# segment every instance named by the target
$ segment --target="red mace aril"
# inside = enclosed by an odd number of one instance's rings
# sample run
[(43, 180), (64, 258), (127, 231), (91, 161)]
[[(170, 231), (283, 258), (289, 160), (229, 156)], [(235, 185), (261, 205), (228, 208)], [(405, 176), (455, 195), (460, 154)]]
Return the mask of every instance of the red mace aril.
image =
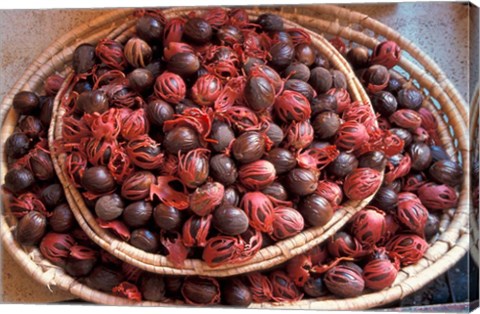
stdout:
[(100, 228), (109, 230), (119, 237), (124, 241), (129, 241), (131, 236), (130, 232), (128, 228), (122, 221), (116, 220), (109, 221), (105, 221), (99, 218), (96, 218), (97, 223)]
[(399, 201), (397, 208), (397, 218), (405, 227), (419, 235), (423, 236), (425, 227), (428, 217), (428, 210), (421, 203), (414, 200), (410, 200), (406, 201)]
[(344, 150), (348, 152), (354, 151), (361, 148), (361, 146), (365, 144), (369, 140), (369, 136), (367, 130), (364, 125), (355, 121), (347, 121), (341, 125), (337, 132), (335, 140), (335, 145), (340, 149)]
[(400, 59), (401, 49), (396, 42), (392, 41), (385, 41), (376, 45), (372, 53), (370, 60), (370, 64), (377, 64), (382, 65), (390, 69), (397, 65)]
[(121, 43), (107, 38), (105, 38), (98, 43), (96, 47), (95, 52), (98, 58), (106, 65), (111, 68), (123, 71), (128, 64), (123, 51), (124, 48)]
[(281, 95), (277, 96), (273, 107), (276, 114), (279, 119), (286, 123), (293, 121), (301, 122), (310, 118), (311, 114), (311, 107), (309, 102), (307, 98), (301, 94), (297, 92), (289, 90), (285, 90)]
[(341, 114), (349, 107), (351, 103), (351, 99), (350, 95), (346, 89), (344, 88), (332, 88), (326, 92), (327, 95), (331, 95), (335, 96), (337, 104), (337, 111), (336, 109), (337, 114)]
[(425, 108), (420, 108), (418, 111), (419, 115), (420, 114), (422, 122), (421, 123), (421, 127), (423, 127), (428, 133), (430, 137), (431, 144), (435, 145), (436, 144), (437, 145), (441, 143), (439, 136), (437, 132), (438, 124), (436, 119), (432, 112)]
[(402, 193), (398, 193), (398, 203), (411, 200), (411, 201), (415, 201), (417, 203), (422, 204), (420, 200), (416, 194), (409, 192), (400, 192)]
[(409, 174), (412, 167), (412, 160), (408, 154), (404, 154), (406, 155), (398, 155), (402, 158), (396, 167), (394, 166), (389, 162), (386, 167), (390, 169), (389, 171), (385, 171), (385, 177), (384, 182), (387, 184), (391, 184), (392, 182)]
[(285, 133), (286, 135), (286, 142), (285, 146), (293, 148), (297, 150), (303, 149), (309, 146), (313, 142), (314, 138), (314, 130), (312, 126), (308, 120), (300, 122), (292, 122), (288, 128)]
[(299, 233), (303, 230), (304, 226), (304, 220), (302, 215), (298, 211), (294, 209), (289, 207), (285, 207), (281, 206), (274, 209), (273, 232), (270, 236), (275, 240), (280, 240), (288, 238), (293, 236)]
[(246, 231), (238, 236), (240, 240), (240, 246), (243, 246), (244, 249), (238, 253), (237, 263), (241, 263), (247, 261), (254, 257), (257, 252), (262, 248), (263, 242), (263, 237), (261, 232), (252, 228), (248, 228)]
[(165, 205), (174, 207), (180, 210), (188, 208), (189, 204), (187, 189), (183, 184), (183, 183), (176, 178), (172, 176), (158, 176), (157, 179), (157, 183), (150, 186), (150, 200), (153, 200), (155, 195), (161, 202), (163, 202)]
[(205, 13), (203, 17), (212, 27), (213, 28), (218, 28), (228, 23), (229, 22), (229, 18), (226, 10), (221, 8), (217, 8), (213, 9), (210, 9)]
[(338, 258), (345, 257), (349, 257), (356, 258), (360, 257), (365, 256), (368, 252), (364, 250), (360, 242), (354, 237), (347, 233), (343, 231), (339, 231), (328, 240), (327, 245), (328, 252), (334, 257)]
[(203, 250), (202, 259), (211, 267), (223, 265), (229, 263), (234, 263), (238, 260), (239, 255), (244, 249), (243, 241), (240, 241), (238, 237), (228, 236), (214, 236), (208, 240)]
[(114, 108), (111, 108), (105, 112), (101, 114), (96, 113), (90, 114), (85, 114), (82, 118), (90, 128), (92, 133), (93, 137), (98, 139), (115, 140), (120, 132), (121, 130), (121, 122), (120, 117), (118, 113), (118, 109)]
[(294, 282), (298, 287), (303, 287), (308, 279), (310, 278), (310, 270), (312, 266), (312, 262), (311, 257), (305, 254), (301, 254), (296, 256), (287, 262), (286, 269), (287, 274)]
[(157, 143), (146, 134), (144, 134), (128, 142), (125, 149), (127, 154), (131, 160), (133, 164), (141, 168), (146, 169), (154, 169), (158, 167), (163, 164), (164, 159), (164, 155), (160, 148), (160, 144)]
[(300, 44), (304, 44), (309, 45), (311, 44), (311, 38), (309, 33), (303, 29), (301, 28), (289, 28), (285, 30), (290, 36), (293, 44), (296, 46)]
[(363, 277), (365, 282), (365, 286), (370, 289), (376, 291), (382, 290), (386, 288), (391, 286), (395, 280), (397, 276), (400, 265), (397, 259), (393, 263), (386, 254), (384, 247), (378, 251), (374, 253), (374, 258), (365, 264), (363, 268)]
[(418, 173), (416, 174), (412, 174), (405, 177), (403, 186), (402, 190), (406, 192), (409, 192), (416, 193), (420, 187), (427, 183), (425, 175), (422, 173)]
[(330, 145), (320, 148), (315, 148), (315, 147), (308, 149), (303, 152), (300, 149), (297, 153), (296, 159), (300, 167), (305, 169), (309, 169), (315, 172), (319, 171), (323, 169), (336, 159), (340, 153), (337, 149), (335, 145)]
[(139, 109), (134, 111), (124, 119), (122, 121), (122, 125), (120, 134), (124, 139), (128, 140), (132, 140), (140, 136), (149, 132), (149, 123), (146, 116), (144, 109)]
[(389, 118), (390, 122), (402, 128), (408, 129), (410, 130), (414, 130), (420, 127), (422, 122), (422, 121), (421, 117), (419, 113), (413, 110), (409, 109), (400, 109), (393, 113)]
[(274, 88), (277, 94), (281, 92), (284, 86), (284, 82), (280, 76), (277, 71), (276, 71), (270, 67), (264, 64), (256, 64), (258, 65), (254, 65), (251, 71), (250, 75), (255, 76), (261, 76), (267, 79)]
[(348, 121), (354, 121), (358, 122), (362, 124), (366, 127), (368, 131), (372, 131), (377, 129), (376, 122), (376, 118), (375, 113), (371, 110), (371, 106), (358, 101), (352, 103), (343, 111), (342, 116), (343, 120)]
[(182, 240), (182, 236), (179, 232), (162, 230), (160, 232), (160, 242), (165, 248), (167, 252), (166, 256), (168, 261), (172, 262), (175, 267), (182, 268), (189, 253), (189, 248), (187, 248)]
[(185, 19), (180, 17), (176, 17), (169, 19), (164, 28), (163, 42), (164, 46), (168, 46), (171, 42), (180, 42), (182, 39), (185, 23)]
[(395, 236), (388, 242), (386, 246), (387, 250), (392, 257), (397, 257), (400, 261), (402, 267), (417, 263), (424, 255), (428, 248), (428, 243), (424, 239), (419, 236), (412, 234), (400, 234)]
[(112, 152), (118, 148), (118, 144), (116, 140), (108, 140), (100, 138), (100, 139), (94, 137), (89, 139), (84, 139), (88, 141), (85, 144), (84, 151), (87, 158), (90, 163), (95, 166), (103, 166), (108, 164), (111, 156)]
[(455, 207), (458, 203), (458, 196), (456, 190), (452, 187), (441, 183), (441, 185), (429, 182), (421, 186), (418, 190), (418, 196), (421, 202), (424, 206), (430, 210), (434, 211), (438, 211), (447, 210)]
[(225, 113), (228, 119), (231, 123), (234, 126), (240, 131), (260, 129), (259, 125), (260, 125), (257, 115), (250, 109), (246, 107), (238, 106), (232, 106)]
[(130, 158), (122, 147), (117, 147), (113, 151), (109, 161), (107, 167), (110, 172), (112, 176), (118, 184), (122, 184), (125, 180), (127, 178), (134, 172), (134, 166)]
[(275, 168), (272, 163), (265, 160), (258, 160), (251, 163), (247, 164), (241, 166), (239, 170), (239, 179), (241, 184), (246, 188), (250, 190), (261, 190), (268, 186), (274, 181), (276, 177), (276, 173)]
[(207, 216), (200, 217), (196, 216), (192, 216), (184, 223), (183, 228), (183, 242), (186, 247), (190, 247), (194, 246), (199, 247), (204, 247), (207, 242), (207, 237), (210, 230), (211, 223), (212, 219), (212, 214)]
[(382, 177), (381, 173), (373, 169), (369, 168), (355, 168), (345, 179), (343, 189), (345, 194), (349, 199), (354, 200), (361, 200), (366, 198), (372, 195), (377, 191), (380, 186), (382, 182)]
[(343, 298), (352, 298), (361, 295), (363, 291), (365, 286), (365, 282), (361, 274), (355, 269), (351, 267), (344, 265), (339, 265), (332, 268), (325, 273), (324, 278), (324, 282), (328, 290), (336, 296)]
[(116, 286), (112, 288), (112, 291), (113, 295), (120, 297), (126, 298), (133, 301), (137, 302), (141, 302), (142, 300), (142, 296), (137, 286), (129, 282), (125, 281)]
[[(64, 116), (63, 119), (62, 137), (65, 144), (79, 143), (83, 138), (91, 137), (91, 131), (83, 119), (79, 120), (71, 116)], [(65, 147), (69, 147), (66, 144)]]
[(351, 233), (361, 242), (363, 246), (369, 247), (373, 247), (377, 242), (381, 241), (384, 236), (386, 230), (386, 226), (385, 215), (382, 211), (376, 209), (370, 208), (365, 208), (360, 211), (352, 217), (351, 222)]
[(221, 93), (223, 88), (222, 83), (219, 78), (210, 74), (199, 77), (191, 89), (191, 96), (193, 101), (199, 105), (204, 106), (212, 106)]
[(272, 284), (272, 291), (273, 299), (277, 302), (288, 302), (297, 301), (302, 299), (303, 295), (298, 289), (295, 284), (288, 276), (285, 272), (277, 270), (273, 272), (268, 276)]
[(197, 148), (199, 149), (194, 149), (185, 154), (179, 154), (177, 174), (179, 178), (187, 187), (191, 188), (195, 188), (203, 184), (207, 180), (209, 173), (209, 156), (210, 150), (202, 148)]
[(253, 302), (258, 303), (267, 302), (273, 299), (272, 288), (273, 290), (272, 284), (269, 278), (259, 272), (253, 272), (246, 275), (245, 278), (251, 292)]
[(181, 42), (169, 42), (169, 43), (165, 45), (164, 52), (164, 57), (165, 61), (169, 62), (172, 57), (177, 54), (182, 53), (194, 53), (194, 49), (189, 45), (185, 43)]
[(273, 232), (273, 223), (275, 218), (275, 214), (273, 205), (269, 198), (264, 194), (260, 192), (246, 192), (241, 201), (240, 206), (245, 212), (249, 219), (249, 223), (251, 227), (262, 232), (270, 234)]
[(67, 155), (65, 162), (65, 169), (70, 182), (72, 184), (77, 188), (82, 187), (81, 180), (85, 171), (88, 162), (86, 156), (82, 153), (77, 151), (73, 151), (73, 152)]
[(333, 207), (336, 208), (340, 205), (343, 199), (343, 192), (341, 187), (337, 184), (331, 181), (323, 180), (318, 182), (318, 185), (316, 190), (315, 193), (316, 194), (323, 197), (328, 200)]
[(182, 78), (178, 75), (170, 72), (165, 72), (157, 77), (154, 87), (154, 94), (164, 100), (171, 103), (176, 104), (183, 100), (186, 95), (186, 87), (185, 83)]
[(395, 216), (392, 214), (388, 214), (385, 216), (386, 228), (385, 235), (383, 239), (380, 243), (382, 245), (387, 242), (395, 235), (396, 235), (400, 228), (400, 226), (396, 220)]
[(190, 196), (190, 209), (196, 214), (200, 216), (204, 216), (210, 214), (216, 207), (220, 205), (223, 199), (224, 193), (224, 186), (217, 182), (208, 182), (196, 189)]
[(68, 234), (63, 234), (51, 232), (45, 235), (40, 243), (39, 247), (40, 251), (45, 258), (54, 264), (59, 266), (64, 265), (66, 259), (70, 253), (70, 248), (75, 244), (75, 240)]
[(48, 214), (44, 204), (42, 202), (35, 194), (29, 192), (21, 194), (17, 197), (13, 196), (9, 204), (11, 213), (17, 218), (21, 218), (31, 211), (37, 211), (47, 216)]

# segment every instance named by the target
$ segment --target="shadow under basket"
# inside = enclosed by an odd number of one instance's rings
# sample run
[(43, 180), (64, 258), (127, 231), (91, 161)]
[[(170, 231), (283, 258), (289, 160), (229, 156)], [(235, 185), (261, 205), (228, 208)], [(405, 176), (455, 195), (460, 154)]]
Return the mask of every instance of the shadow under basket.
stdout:
[[(417, 291), (454, 265), (468, 250), (470, 236), (468, 228), (470, 197), (470, 174), (468, 132), (466, 125), (465, 101), (458, 97), (458, 93), (435, 63), (411, 43), (391, 29), (365, 15), (334, 6), (326, 5), (311, 6), (311, 14), (316, 17), (281, 12), (281, 16), (317, 33), (322, 33), (326, 36), (337, 36), (349, 43), (356, 43), (372, 49), (382, 38), (396, 41), (403, 50), (400, 62), (395, 70), (414, 82), (430, 100), (424, 104), (434, 113), (442, 143), (452, 160), (456, 160), (463, 166), (464, 180), (461, 186), (458, 207), (443, 214), (439, 236), (431, 244), (425, 255), (418, 263), (401, 269), (394, 284), (389, 288), (378, 292), (366, 293), (360, 297), (343, 299), (307, 299), (290, 303), (271, 303), (251, 304), (255, 308), (270, 308), (277, 307), (295, 309), (352, 310), (368, 309), (385, 305)], [(21, 78), (3, 101), (0, 108), (0, 116), (2, 123), (2, 146), (7, 136), (11, 134), (18, 118), (11, 106), (12, 97), (20, 90), (38, 90), (43, 79), (55, 71), (62, 71), (70, 60), (78, 38), (93, 43), (108, 35), (114, 39), (129, 29), (129, 25), (119, 32), (117, 27), (127, 25), (131, 10), (117, 10), (75, 30), (64, 36), (55, 43), (43, 54), (37, 60)], [(0, 216), (2, 244), (27, 273), (42, 284), (63, 289), (89, 302), (113, 305), (178, 305), (179, 303), (171, 304), (147, 302), (138, 303), (91, 289), (65, 274), (63, 270), (53, 265), (41, 256), (37, 248), (20, 246), (15, 240), (12, 232), (15, 227), (15, 221), (9, 219), (8, 214)], [(336, 222), (327, 230), (321, 230), (319, 235), (304, 239), (304, 244), (298, 246), (298, 250), (278, 253), (277, 258), (283, 261), (306, 250), (305, 245), (312, 247), (319, 244), (342, 227), (355, 210), (351, 210), (344, 213), (347, 217)], [(90, 226), (79, 210), (75, 214), (76, 218), (92, 239), (96, 240), (103, 249), (113, 249), (106, 240), (95, 232), (94, 226)], [(166, 263), (159, 263), (155, 266), (144, 263), (148, 268), (163, 267), (165, 275), (182, 271), (168, 267)], [(359, 91), (355, 99), (368, 101), (356, 78), (350, 80)], [(65, 191), (71, 205), (75, 205), (75, 197), (67, 183)], [(192, 263), (190, 272), (183, 275), (196, 274), (211, 270), (208, 268), (196, 269)], [(138, 261), (123, 253), (125, 260), (135, 265)], [(335, 51), (330, 51), (329, 58), (336, 58), (342, 60)], [(5, 174), (6, 163), (2, 155), (1, 166)], [(212, 271), (226, 272), (222, 276), (229, 275), (228, 270), (212, 269)], [(55, 129), (50, 127), (49, 136), (53, 139)], [(266, 262), (268, 258), (262, 258), (260, 253), (258, 262)], [(56, 168), (58, 174), (63, 181), (61, 168)], [(374, 35), (365, 35), (368, 28)], [(340, 60), (338, 66), (348, 69), (346, 64), (341, 65)], [(8, 213), (8, 206), (4, 203), (5, 213)], [(255, 10), (252, 15), (265, 12)], [(355, 94), (350, 84), (350, 94)], [(276, 264), (272, 264), (258, 269), (264, 269)], [(416, 66), (411, 60), (416, 60)], [(248, 271), (248, 266), (243, 270)]]

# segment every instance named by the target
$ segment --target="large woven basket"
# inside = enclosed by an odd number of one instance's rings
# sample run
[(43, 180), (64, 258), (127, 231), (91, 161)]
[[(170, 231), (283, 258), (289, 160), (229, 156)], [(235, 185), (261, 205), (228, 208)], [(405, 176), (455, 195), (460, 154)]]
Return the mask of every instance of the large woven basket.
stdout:
[[(468, 134), (463, 113), (464, 100), (455, 100), (447, 94), (446, 89), (456, 91), (447, 80), (440, 80), (450, 88), (444, 88), (438, 85), (439, 78), (427, 68), (434, 69), (434, 73), (442, 73), (431, 59), (426, 59), (420, 51), (410, 43), (405, 44), (405, 39), (387, 27), (364, 15), (331, 6), (320, 6), (315, 8), (320, 15), (315, 18), (284, 15), (291, 19), (295, 19), (305, 27), (329, 34), (337, 35), (352, 42), (358, 42), (372, 48), (378, 40), (351, 28), (354, 24), (356, 28), (373, 30), (375, 34), (397, 41), (404, 51), (410, 52), (423, 68), (419, 67), (409, 67), (407, 59), (402, 58), (400, 65), (424, 88), (429, 91), (433, 101), (438, 107), (431, 107), (435, 112), (443, 142), (452, 158), (461, 160), (465, 174), (465, 179), (462, 185), (459, 205), (455, 212), (446, 214), (442, 222), (441, 234), (419, 263), (402, 269), (392, 287), (386, 290), (361, 296), (357, 298), (337, 300), (305, 300), (288, 304), (253, 304), (252, 307), (271, 307), (281, 305), (286, 308), (353, 310), (367, 309), (380, 306), (402, 298), (418, 290), (455, 264), (468, 251), (469, 241), (468, 227), (469, 209), (469, 156)], [(64, 289), (85, 300), (98, 303), (117, 305), (133, 304), (132, 302), (96, 291), (80, 284), (44, 259), (36, 249), (26, 251), (15, 242), (11, 230), (12, 226), (7, 223), (6, 217), (2, 215), (0, 220), (2, 242), (18, 263), (34, 278), (43, 284)], [(68, 46), (68, 38), (73, 34), (67, 34), (57, 43), (56, 48), (49, 49), (35, 64), (20, 80), (0, 105), (0, 121), (2, 121), (2, 146), (6, 135), (10, 134), (17, 118), (10, 106), (13, 95), (21, 89), (35, 90), (39, 88), (39, 82), (53, 71), (54, 66), (68, 61), (67, 53), (58, 48), (63, 45)], [(112, 20), (116, 18), (121, 19), (128, 15), (123, 11), (114, 11), (109, 16)], [(74, 33), (80, 38), (86, 31), (75, 30)], [(2, 158), (1, 163), (2, 171), (5, 172), (5, 162)], [(50, 63), (39, 72), (40, 64)], [(142, 305), (150, 305), (154, 303), (143, 301)], [(331, 21), (337, 19), (342, 23)], [(62, 60), (57, 62), (51, 60)]]
[[(349, 201), (343, 204), (341, 209), (337, 210), (332, 218), (325, 226), (310, 228), (295, 236), (278, 242), (261, 250), (250, 260), (239, 264), (231, 263), (210, 268), (203, 260), (187, 259), (182, 267), (177, 267), (163, 255), (148, 253), (134, 247), (124, 241), (120, 240), (104, 229), (100, 228), (92, 212), (87, 208), (80, 192), (68, 182), (64, 166), (65, 154), (59, 154), (52, 150), (53, 158), (59, 178), (65, 188), (68, 201), (80, 225), (93, 241), (107, 251), (120, 259), (146, 271), (163, 274), (174, 275), (196, 275), (220, 277), (230, 276), (260, 270), (267, 269), (280, 264), (299, 254), (303, 253), (326, 240), (342, 227), (352, 215), (364, 207), (371, 200), (372, 196), (361, 201)], [(336, 49), (325, 38), (309, 31), (313, 43), (326, 57), (332, 66), (345, 74), (352, 100), (370, 104), (370, 100), (349, 65)], [(62, 141), (62, 120), (65, 110), (59, 104), (61, 97), (57, 97), (54, 110), (56, 116), (52, 121), (52, 126), (49, 139), (51, 148), (58, 146), (52, 144), (56, 141)], [(178, 16), (193, 11), (189, 9), (170, 9), (163, 12), (167, 17)], [(125, 31), (113, 36), (120, 42), (126, 40), (132, 35), (131, 29), (124, 27)], [(250, 18), (255, 20), (262, 10), (249, 11)], [(286, 27), (297, 28), (301, 26), (286, 20), (284, 23)], [(64, 94), (67, 98), (69, 93), (67, 83), (59, 94)], [(124, 26), (131, 26), (135, 19), (126, 22)]]
[[(471, 152), (471, 158), (472, 166), (475, 161), (479, 162), (480, 147), (479, 146), (479, 121), (480, 117), (479, 113), (480, 93), (480, 87), (478, 84), (477, 86), (471, 100), (470, 107), (471, 110), (470, 115), (470, 130)], [(479, 264), (479, 214), (478, 216), (479, 205), (474, 197), (472, 192), (472, 204), (470, 216), (471, 244), (470, 254), (477, 267)], [(472, 186), (474, 186), (473, 181), (476, 180), (478, 185), (479, 178), (472, 177)]]

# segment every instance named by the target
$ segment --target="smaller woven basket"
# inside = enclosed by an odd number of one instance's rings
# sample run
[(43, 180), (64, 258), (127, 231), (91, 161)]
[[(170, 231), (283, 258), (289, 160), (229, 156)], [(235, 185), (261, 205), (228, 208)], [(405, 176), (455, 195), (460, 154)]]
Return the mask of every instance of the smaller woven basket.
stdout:
[[(479, 126), (480, 115), (479, 111), (480, 95), (480, 85), (477, 85), (470, 104), (471, 111), (470, 116), (470, 133), (471, 155), (472, 166), (475, 162), (480, 163)], [(478, 199), (476, 199), (472, 190), (472, 206), (470, 216), (471, 245), (470, 254), (477, 267), (479, 264), (479, 208)], [(472, 174), (472, 186), (478, 186), (479, 178)], [(474, 181), (477, 184), (473, 184)]]
[[(250, 260), (240, 263), (231, 263), (210, 268), (204, 261), (195, 259), (187, 259), (182, 267), (176, 266), (163, 255), (148, 253), (134, 247), (127, 243), (115, 237), (109, 232), (100, 228), (91, 210), (86, 206), (81, 194), (74, 186), (70, 184), (65, 173), (65, 161), (66, 155), (53, 150), (55, 141), (62, 141), (62, 120), (65, 110), (59, 105), (62, 97), (57, 97), (55, 104), (49, 139), (53, 159), (58, 176), (64, 186), (69, 204), (78, 222), (82, 228), (92, 240), (105, 250), (122, 260), (149, 272), (172, 275), (197, 275), (217, 277), (223, 277), (241, 274), (259, 270), (267, 269), (280, 264), (299, 254), (303, 253), (326, 240), (336, 232), (358, 211), (368, 204), (373, 196), (361, 201), (349, 201), (343, 204), (341, 209), (337, 210), (332, 218), (325, 226), (310, 228), (293, 237), (278, 242), (261, 250)], [(369, 105), (372, 111), (369, 98), (347, 62), (341, 55), (326, 39), (319, 35), (307, 30), (312, 39), (312, 42), (329, 61), (333, 67), (345, 74), (352, 100), (361, 102)], [(116, 33), (113, 37), (120, 42), (126, 41), (132, 34), (132, 29), (127, 27), (135, 22), (134, 18), (121, 27), (126, 31)], [(180, 9), (163, 10), (166, 17), (178, 16), (193, 11), (189, 9)], [(285, 19), (284, 23), (287, 28), (303, 28), (299, 25)], [(59, 94), (68, 97), (70, 91), (66, 82)], [(264, 11), (257, 10), (248, 12), (251, 19), (255, 19)], [(205, 11), (195, 11), (200, 14)]]

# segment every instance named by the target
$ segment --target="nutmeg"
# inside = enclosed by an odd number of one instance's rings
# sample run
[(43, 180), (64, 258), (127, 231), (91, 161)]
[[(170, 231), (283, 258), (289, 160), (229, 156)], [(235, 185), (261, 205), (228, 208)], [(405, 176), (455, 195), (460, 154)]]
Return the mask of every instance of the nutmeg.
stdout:
[(325, 225), (333, 216), (333, 208), (326, 198), (313, 194), (302, 199), (299, 205), (298, 209), (301, 214), (304, 218), (306, 223), (312, 226), (316, 227)]
[(96, 201), (95, 206), (95, 212), (98, 217), (106, 221), (110, 221), (115, 219), (122, 215), (124, 208), (124, 204), (122, 198), (118, 194), (114, 193), (115, 194), (106, 195), (101, 197)]
[(454, 187), (462, 183), (463, 177), (463, 170), (459, 164), (455, 162), (448, 160), (441, 160), (436, 162), (430, 167), (429, 172), (430, 176), (434, 179), (440, 183), (443, 183)]
[(247, 216), (243, 210), (239, 208), (231, 206), (226, 205), (215, 210), (213, 216), (213, 224), (216, 229), (222, 233), (227, 235), (234, 236), (238, 235), (244, 232), (248, 229), (249, 224), (249, 220)]
[(136, 229), (131, 233), (130, 244), (135, 247), (146, 252), (155, 253), (159, 248), (159, 242), (156, 235), (149, 230), (145, 229)]
[(165, 230), (173, 230), (177, 229), (181, 226), (183, 221), (181, 211), (180, 211), (174, 207), (170, 206), (161, 203), (155, 207), (153, 211), (153, 216), (155, 224), (159, 227)]
[(225, 304), (240, 307), (246, 307), (252, 303), (252, 295), (249, 288), (239, 279), (229, 279), (222, 284), (222, 299)]
[(221, 183), (226, 186), (230, 185), (236, 182), (238, 176), (238, 172), (235, 163), (231, 158), (224, 154), (218, 154), (211, 157), (210, 162), (210, 176), (215, 180)]
[(72, 211), (68, 204), (64, 203), (59, 205), (55, 207), (51, 213), (51, 215), (48, 220), (49, 223), (53, 231), (59, 233), (66, 233), (72, 229), (76, 223), (76, 221)]
[(275, 148), (270, 151), (266, 157), (266, 159), (274, 165), (277, 174), (283, 174), (291, 170), (297, 166), (297, 162), (295, 157), (291, 151), (283, 148)]
[(41, 240), (44, 235), (46, 231), (47, 224), (47, 220), (45, 216), (41, 213), (36, 211), (30, 211), (19, 221), (16, 227), (15, 233), (16, 239), (20, 244), (25, 245), (35, 245)]
[(254, 131), (250, 131), (242, 134), (235, 140), (232, 146), (232, 151), (234, 158), (238, 161), (242, 163), (250, 163), (254, 161), (258, 160), (262, 157), (265, 152), (265, 141), (264, 137), (259, 133)]
[(318, 178), (316, 174), (312, 170), (300, 168), (295, 168), (288, 172), (285, 179), (285, 186), (289, 192), (302, 196), (308, 195), (314, 192), (318, 185)]
[(220, 302), (220, 288), (218, 283), (215, 278), (205, 277), (187, 277), (183, 283), (181, 290), (181, 293), (185, 300), (188, 304), (199, 305), (206, 305), (215, 304)]
[(145, 272), (140, 277), (139, 283), (139, 288), (144, 300), (158, 302), (165, 300), (165, 282), (163, 276), (156, 274), (149, 273)]
[(124, 222), (129, 226), (135, 228), (141, 227), (146, 225), (149, 221), (151, 217), (153, 212), (153, 208), (150, 202), (142, 201), (138, 201), (128, 205), (123, 211), (122, 217)]
[(18, 194), (24, 192), (30, 188), (35, 182), (35, 178), (31, 171), (25, 168), (12, 168), (6, 173), (5, 178), (5, 185), (4, 183), (5, 188), (14, 193), (14, 194)]
[(82, 180), (82, 186), (89, 192), (97, 194), (101, 194), (110, 192), (114, 190), (116, 186), (115, 180), (114, 179), (107, 168), (103, 166), (97, 166), (95, 167), (87, 168), (84, 173)]

